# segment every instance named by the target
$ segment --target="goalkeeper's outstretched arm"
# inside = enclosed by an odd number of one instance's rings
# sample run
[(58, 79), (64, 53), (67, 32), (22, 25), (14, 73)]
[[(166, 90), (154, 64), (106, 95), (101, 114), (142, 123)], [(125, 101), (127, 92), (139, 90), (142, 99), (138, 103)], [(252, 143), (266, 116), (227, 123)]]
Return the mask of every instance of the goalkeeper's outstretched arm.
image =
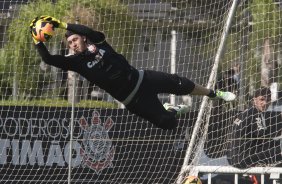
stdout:
[[(71, 63), (70, 58), (60, 55), (51, 55), (46, 47), (43, 42), (39, 42), (35, 45), (37, 49), (39, 54), (44, 62), (50, 65), (60, 68), (64, 70), (69, 70), (73, 69), (70, 67), (72, 66)], [(67, 64), (68, 63), (70, 64)]]
[[(38, 51), (43, 61), (48, 64), (62, 69), (65, 70), (69, 70), (76, 71), (77, 68), (79, 68), (79, 63), (75, 62), (75, 60), (70, 57), (66, 57), (61, 55), (51, 55), (46, 47), (43, 42), (37, 40), (32, 36), (34, 44)], [(49, 21), (53, 24), (53, 26), (57, 28), (61, 28), (65, 29), (67, 28), (67, 24), (56, 19), (52, 17), (48, 16), (42, 16), (39, 18), (37, 17), (32, 20), (29, 26), (31, 34), (32, 34), (32, 30), (34, 26), (39, 19), (41, 19)]]
[(85, 36), (89, 39), (92, 43), (97, 44), (103, 43), (105, 40), (105, 36), (102, 32), (96, 31), (84, 25), (79, 24), (75, 24), (67, 23), (61, 21), (53, 17), (49, 16), (41, 16), (40, 19), (46, 20), (51, 22), (54, 26), (56, 28), (60, 28), (65, 29), (74, 33)]

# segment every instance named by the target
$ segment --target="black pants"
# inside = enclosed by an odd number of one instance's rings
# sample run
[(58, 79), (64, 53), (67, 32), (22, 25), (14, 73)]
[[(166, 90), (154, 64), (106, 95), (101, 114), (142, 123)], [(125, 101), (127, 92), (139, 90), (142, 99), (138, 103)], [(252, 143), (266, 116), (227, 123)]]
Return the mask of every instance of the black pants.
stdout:
[(177, 121), (175, 115), (177, 114), (174, 112), (170, 112), (164, 109), (163, 104), (159, 101), (158, 96), (159, 93), (166, 93), (178, 95), (186, 95), (192, 92), (195, 87), (195, 83), (188, 79), (183, 77), (179, 77), (178, 75), (161, 72), (146, 70), (144, 73), (144, 77), (142, 82), (138, 91), (130, 103), (126, 106), (129, 111), (147, 120), (156, 125), (156, 126), (165, 130), (170, 130), (174, 129), (177, 125)]

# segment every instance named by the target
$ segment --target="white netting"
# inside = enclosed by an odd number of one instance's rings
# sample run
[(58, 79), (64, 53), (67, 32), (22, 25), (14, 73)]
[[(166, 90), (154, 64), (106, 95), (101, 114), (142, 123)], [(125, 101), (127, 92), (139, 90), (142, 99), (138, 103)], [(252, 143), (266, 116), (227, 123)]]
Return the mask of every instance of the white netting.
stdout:
[[(196, 139), (190, 159), (194, 159), (192, 163), (187, 163), (182, 167), (191, 173), (199, 171), (201, 172), (222, 173), (272, 173), (269, 171), (279, 166), (281, 159), (280, 135), (281, 133), (281, 102), (280, 81), (281, 55), (280, 50), (281, 46), (280, 39), (281, 6), (279, 2), (264, 0), (266, 1), (237, 1), (238, 4), (235, 15), (232, 19), (232, 23), (223, 52), (224, 54), (220, 61), (216, 86), (221, 89), (233, 91), (238, 95), (237, 101), (231, 104), (219, 102), (213, 102), (210, 118), (203, 115), (203, 120), (209, 119), (208, 126), (207, 136), (205, 136), (204, 149), (197, 150), (201, 145), (197, 145), (201, 142)], [(271, 101), (273, 102), (268, 109), (269, 112), (263, 113), (263, 117), (248, 112), (242, 117), (238, 116), (239, 112), (245, 110), (253, 105), (253, 99), (254, 91), (262, 86), (271, 88)], [(204, 125), (208, 121), (203, 121), (197, 135), (202, 136), (205, 130)], [(265, 171), (261, 170), (261, 167), (265, 167)], [(239, 167), (246, 170), (235, 169)], [(206, 112), (209, 112), (208, 105)], [(231, 162), (236, 166), (232, 167)], [(237, 116), (240, 120), (236, 119)]]
[[(0, 167), (1, 183), (164, 183), (175, 183), (183, 163), (193, 126), (196, 121), (202, 98), (188, 96), (176, 97), (165, 94), (159, 94), (161, 102), (187, 103), (192, 111), (180, 117), (179, 125), (176, 131), (162, 131), (141, 118), (131, 114), (109, 95), (81, 77), (45, 64), (37, 54), (29, 32), (29, 23), (35, 16), (50, 15), (67, 22), (83, 24), (105, 33), (108, 41), (116, 50), (124, 55), (133, 66), (139, 69), (149, 69), (179, 74), (205, 86), (207, 85), (219, 46), (226, 21), (232, 2), (221, 0), (214, 1), (204, 0), (200, 1), (122, 0), (65, 0), (49, 1), (43, 0), (27, 1), (0, 1), (1, 16), (0, 53), (0, 93), (1, 97), (0, 124)], [(234, 17), (224, 49), (224, 55), (219, 61), (216, 86), (232, 88), (239, 96), (238, 100), (234, 103), (213, 102), (213, 110), (210, 117), (207, 112), (203, 120), (210, 119), (209, 130), (201, 152), (202, 156), (192, 154), (189, 159), (197, 158), (201, 166), (217, 164), (221, 166), (227, 166), (225, 155), (228, 137), (234, 115), (239, 111), (245, 108), (254, 88), (263, 85), (279, 84), (280, 60), (279, 4), (269, 0), (248, 2), (241, 1)], [(64, 38), (64, 31), (58, 29), (55, 36), (46, 44), (52, 54), (68, 54)], [(240, 82), (235, 89), (222, 80), (228, 69), (235, 69), (235, 76), (240, 78)], [(200, 127), (198, 135), (202, 136), (205, 129), (204, 120)], [(262, 74), (261, 68), (268, 68)], [(74, 134), (70, 136), (72, 127)], [(206, 105), (208, 111), (211, 106)], [(199, 142), (196, 138), (195, 146)]]

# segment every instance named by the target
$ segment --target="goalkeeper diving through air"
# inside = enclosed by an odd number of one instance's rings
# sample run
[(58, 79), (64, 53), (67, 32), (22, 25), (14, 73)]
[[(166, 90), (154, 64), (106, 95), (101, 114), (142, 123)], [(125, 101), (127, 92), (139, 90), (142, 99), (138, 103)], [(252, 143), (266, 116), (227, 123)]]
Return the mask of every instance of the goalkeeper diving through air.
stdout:
[(129, 111), (149, 121), (161, 129), (168, 130), (174, 129), (177, 125), (177, 116), (182, 113), (186, 113), (189, 108), (185, 105), (173, 106), (167, 103), (162, 105), (158, 98), (158, 93), (168, 93), (178, 95), (205, 95), (214, 99), (222, 99), (226, 101), (231, 101), (236, 98), (235, 94), (229, 92), (215, 91), (204, 87), (193, 82), (185, 77), (181, 77), (176, 74), (170, 74), (156, 71), (146, 70), (139, 70), (130, 65), (124, 56), (116, 52), (107, 42), (103, 33), (98, 31), (93, 30), (86, 26), (82, 25), (62, 22), (50, 16), (42, 16), (33, 20), (30, 24), (30, 31), (32, 32), (36, 22), (43, 19), (50, 22), (56, 28), (67, 29), (65, 35), (69, 48), (74, 51), (74, 55), (69, 56), (55, 55), (51, 55), (43, 43), (33, 38), (36, 47), (44, 62), (64, 70), (70, 70), (78, 73), (89, 81), (107, 92), (117, 100), (124, 104)]

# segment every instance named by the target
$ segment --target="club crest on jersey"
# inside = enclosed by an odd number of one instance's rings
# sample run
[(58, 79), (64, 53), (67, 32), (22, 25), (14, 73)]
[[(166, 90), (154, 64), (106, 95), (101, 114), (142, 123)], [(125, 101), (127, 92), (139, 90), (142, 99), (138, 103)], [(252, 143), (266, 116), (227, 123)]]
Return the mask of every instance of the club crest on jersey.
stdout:
[[(98, 50), (98, 52), (96, 52), (97, 49), (95, 45), (90, 45), (88, 48), (88, 51), (90, 46), (92, 49), (93, 50), (89, 52), (96, 53), (95, 58), (95, 60), (88, 62), (87, 63), (87, 67), (90, 68), (94, 67), (95, 65), (101, 61), (103, 56), (105, 52), (105, 50), (101, 49)], [(93, 46), (93, 48), (91, 47)]]
[(243, 120), (241, 120), (238, 118), (236, 118), (233, 123), (237, 125), (238, 127), (242, 121)]
[(100, 115), (97, 111), (94, 111), (92, 115), (91, 125), (88, 124), (87, 120), (82, 116), (79, 121), (81, 127), (84, 131), (83, 137), (82, 146), (80, 150), (80, 153), (83, 159), (83, 164), (84, 166), (94, 170), (97, 173), (104, 169), (108, 167), (113, 167), (112, 162), (114, 157), (115, 149), (112, 145), (112, 141), (109, 137), (108, 132), (112, 127), (114, 122), (109, 116), (103, 124), (101, 120)]
[(255, 118), (256, 120), (256, 122), (254, 123), (256, 123), (259, 130), (266, 129), (265, 123), (264, 123), (262, 119), (258, 117), (259, 118)]
[(87, 47), (89, 52), (94, 53), (96, 52), (97, 48), (94, 44), (92, 44)]

